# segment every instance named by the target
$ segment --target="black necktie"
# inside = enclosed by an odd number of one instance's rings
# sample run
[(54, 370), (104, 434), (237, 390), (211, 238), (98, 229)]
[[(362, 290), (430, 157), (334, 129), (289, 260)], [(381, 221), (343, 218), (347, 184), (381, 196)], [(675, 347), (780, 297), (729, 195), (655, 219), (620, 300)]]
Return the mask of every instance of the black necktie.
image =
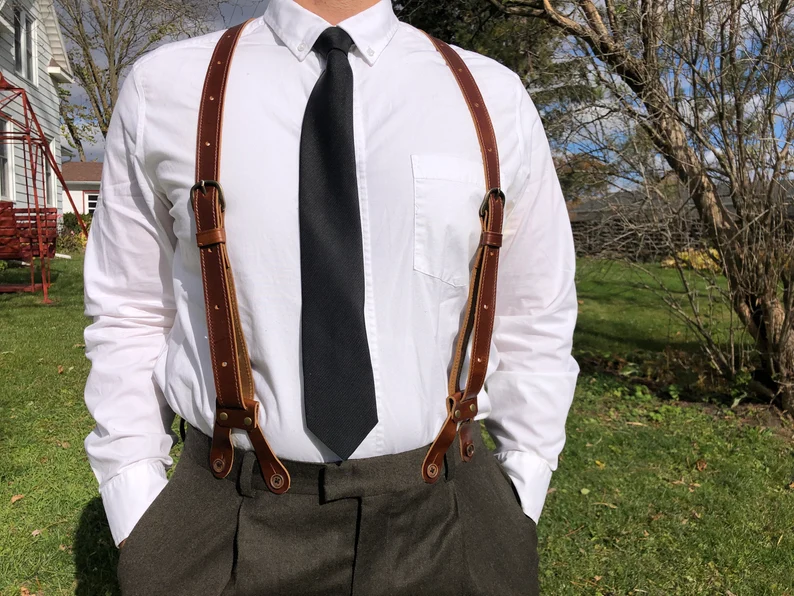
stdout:
[(342, 28), (330, 27), (321, 34), (313, 48), (320, 57), (326, 59), (326, 67), (309, 97), (302, 128), (300, 154), (299, 211), (302, 291), (302, 348), (304, 404), (307, 428), (339, 457), (346, 461), (378, 422), (373, 375), (364, 319), (365, 281), (353, 133), (353, 76), (347, 55), (354, 42)]

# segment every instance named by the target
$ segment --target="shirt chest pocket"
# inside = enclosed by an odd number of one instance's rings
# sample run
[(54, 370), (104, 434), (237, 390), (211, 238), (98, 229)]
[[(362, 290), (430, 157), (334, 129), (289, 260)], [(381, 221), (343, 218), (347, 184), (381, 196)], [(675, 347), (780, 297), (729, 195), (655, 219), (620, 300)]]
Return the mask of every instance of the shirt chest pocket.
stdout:
[(414, 269), (453, 286), (468, 286), (471, 263), (479, 242), (481, 226), (478, 212), (485, 193), (483, 166), (481, 162), (444, 154), (411, 155), (414, 181)]

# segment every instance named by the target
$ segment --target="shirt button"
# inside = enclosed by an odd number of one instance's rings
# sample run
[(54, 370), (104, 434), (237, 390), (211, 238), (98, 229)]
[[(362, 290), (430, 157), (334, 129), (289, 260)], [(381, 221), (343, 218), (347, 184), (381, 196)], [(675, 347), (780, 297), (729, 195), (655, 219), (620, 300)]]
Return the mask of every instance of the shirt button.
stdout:
[(304, 43), (300, 43), (297, 48), (297, 49), (299, 52), (303, 52), (306, 48), (306, 44)]
[(370, 57), (374, 56), (375, 53), (373, 49), (371, 47), (367, 49), (367, 53)]

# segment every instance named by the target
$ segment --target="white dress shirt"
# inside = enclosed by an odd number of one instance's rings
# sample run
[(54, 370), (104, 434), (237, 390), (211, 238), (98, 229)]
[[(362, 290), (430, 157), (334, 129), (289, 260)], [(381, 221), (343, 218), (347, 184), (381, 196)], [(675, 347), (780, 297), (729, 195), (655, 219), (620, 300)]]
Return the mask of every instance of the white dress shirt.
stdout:
[[(220, 32), (163, 46), (139, 60), (123, 85), (107, 136), (103, 178), (85, 258), (85, 314), (94, 320), (85, 330), (86, 353), (92, 364), (85, 392), (86, 403), (97, 424), (85, 442), (116, 544), (126, 537), (166, 483), (174, 412), (211, 436), (216, 401), (194, 218), (188, 200), (194, 177), (198, 109), (205, 73)], [(389, 0), (340, 23), (356, 44), (349, 57), (354, 77), (354, 131), (365, 272), (365, 319), (374, 375), (379, 423), (351, 457), (362, 458), (402, 452), (431, 444), (446, 417), (447, 381), (462, 312), (467, 298), (470, 266), (480, 235), (479, 207), (486, 190), (480, 148), (469, 110), (447, 65), (422, 32), (396, 19)], [(225, 190), (228, 246), (265, 434), (276, 454), (283, 459), (317, 462), (337, 459), (306, 428), (302, 411), (300, 324), (301, 302), (298, 207), (299, 141), (305, 106), (324, 65), (310, 48), (329, 23), (290, 0), (271, 0), (264, 15), (246, 26), (233, 61), (226, 99), (220, 177)], [(501, 161), (502, 185), (507, 198), (494, 331), (487, 378), (480, 399), (480, 414), (497, 444), (497, 456), (516, 486), (524, 512), (537, 522), (565, 439), (565, 423), (579, 369), (570, 352), (577, 307), (574, 283), (575, 256), (567, 213), (541, 121), (518, 75), (488, 58), (456, 48), (473, 72), (493, 120)], [(251, 449), (246, 433), (235, 430), (235, 445)]]

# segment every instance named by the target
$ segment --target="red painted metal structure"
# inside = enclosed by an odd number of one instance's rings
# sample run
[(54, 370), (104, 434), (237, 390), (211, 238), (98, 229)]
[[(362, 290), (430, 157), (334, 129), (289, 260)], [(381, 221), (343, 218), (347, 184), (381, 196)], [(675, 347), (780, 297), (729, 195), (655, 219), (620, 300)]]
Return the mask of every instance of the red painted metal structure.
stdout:
[[(13, 202), (0, 202), (0, 260), (16, 260), (29, 261), (30, 271), (30, 284), (0, 285), (0, 292), (30, 292), (43, 291), (44, 303), (49, 303), (48, 290), (51, 283), (49, 262), (54, 256), (57, 231), (57, 208), (46, 206), (46, 201), (42, 195), (47, 193), (46, 163), (61, 184), (76, 215), (83, 234), (87, 236), (87, 231), (64, 180), (63, 176), (24, 89), (12, 86), (0, 72), (0, 117), (13, 125), (9, 130), (0, 130), (0, 143), (6, 146), (8, 155), (19, 144), (22, 148), (26, 205), (15, 208)], [(35, 283), (35, 262), (38, 258), (41, 284)], [(16, 172), (9, 172), (12, 177)]]

